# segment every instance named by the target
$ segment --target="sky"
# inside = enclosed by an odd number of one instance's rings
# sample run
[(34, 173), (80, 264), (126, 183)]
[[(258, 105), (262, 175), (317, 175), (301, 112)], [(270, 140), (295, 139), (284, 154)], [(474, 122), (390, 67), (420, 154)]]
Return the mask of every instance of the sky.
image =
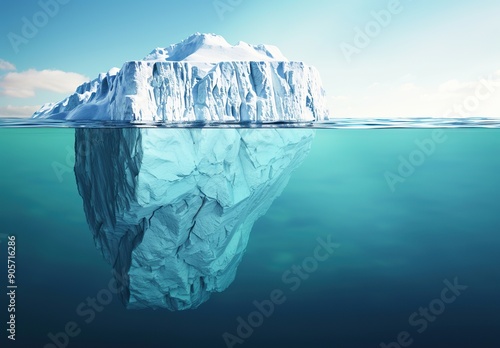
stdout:
[(302, 61), (317, 68), (321, 75), (332, 117), (346, 118), (445, 117), (500, 117), (500, 19), (500, 2), (496, 0), (352, 0), (197, 0), (169, 1), (89, 0), (3, 0), (0, 5), (0, 116), (28, 117), (44, 103), (60, 101), (73, 92), (78, 85), (128, 61), (142, 59), (156, 47), (165, 47), (181, 41), (196, 32), (217, 33), (233, 44), (241, 41), (277, 45), (289, 60)]

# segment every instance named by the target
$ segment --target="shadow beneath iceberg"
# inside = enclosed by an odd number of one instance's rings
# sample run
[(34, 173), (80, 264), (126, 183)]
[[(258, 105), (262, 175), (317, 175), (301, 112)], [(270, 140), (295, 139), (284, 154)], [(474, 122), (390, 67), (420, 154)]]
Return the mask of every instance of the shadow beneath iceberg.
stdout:
[(293, 170), (301, 164), (309, 152), (315, 131), (304, 129), (152, 129), (125, 128), (121, 129), (76, 129), (75, 144), (76, 159), (75, 172), (79, 192), (83, 199), (86, 217), (98, 248), (109, 263), (113, 266), (116, 279), (120, 285), (122, 302), (130, 309), (153, 308), (165, 308), (173, 311), (196, 308), (209, 299), (211, 293), (224, 291), (233, 281), (247, 244), (252, 227), (257, 219), (266, 213), (272, 203), (283, 191)]

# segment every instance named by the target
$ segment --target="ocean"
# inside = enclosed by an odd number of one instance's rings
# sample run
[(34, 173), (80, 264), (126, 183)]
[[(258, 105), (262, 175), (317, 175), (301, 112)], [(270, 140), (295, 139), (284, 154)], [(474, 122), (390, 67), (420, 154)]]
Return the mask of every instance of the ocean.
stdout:
[[(196, 309), (173, 311), (165, 309), (128, 309), (119, 296), (108, 290), (113, 279), (112, 267), (98, 250), (88, 223), (75, 175), (75, 128), (44, 128), (5, 123), (0, 128), (0, 284), (5, 295), (0, 297), (1, 347), (184, 348), (241, 347), (338, 348), (419, 347), (500, 348), (500, 272), (500, 130), (484, 119), (471, 127), (456, 121), (416, 128), (410, 123), (346, 121), (338, 126), (315, 129), (310, 153), (293, 173), (282, 193), (254, 224), (234, 280), (226, 290), (214, 294)], [(12, 302), (9, 273), (15, 275), (15, 341), (9, 339)], [(9, 270), (9, 240), (15, 247), (15, 273)], [(174, 129), (157, 129), (167, 137)], [(298, 134), (311, 129), (289, 129)], [(262, 132), (266, 130), (252, 129), (248, 132)]]

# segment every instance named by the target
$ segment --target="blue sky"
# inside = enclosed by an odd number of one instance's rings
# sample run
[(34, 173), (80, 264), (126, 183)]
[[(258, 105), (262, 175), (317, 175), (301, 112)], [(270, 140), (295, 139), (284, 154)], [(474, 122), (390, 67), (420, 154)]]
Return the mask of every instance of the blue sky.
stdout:
[[(0, 4), (0, 115), (26, 116), (45, 102), (59, 101), (72, 92), (78, 84), (128, 60), (141, 59), (156, 47), (164, 47), (182, 40), (195, 32), (207, 32), (222, 35), (231, 43), (242, 41), (277, 45), (289, 59), (304, 61), (320, 70), (333, 117), (350, 117), (481, 116), (500, 117), (500, 34), (500, 3), (496, 0), (440, 0), (342, 0), (224, 0), (144, 1), (8, 0)], [(33, 32), (22, 31), (26, 21), (37, 24)], [(39, 11), (53, 12), (45, 15)]]

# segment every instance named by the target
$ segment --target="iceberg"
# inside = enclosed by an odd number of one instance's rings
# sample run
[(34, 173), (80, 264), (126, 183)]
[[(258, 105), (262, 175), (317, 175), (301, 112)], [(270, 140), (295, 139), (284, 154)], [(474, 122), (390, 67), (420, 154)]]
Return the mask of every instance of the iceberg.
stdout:
[(255, 221), (264, 214), (286, 186), (292, 173), (308, 155), (314, 135), (314, 129), (225, 129), (189, 128), (166, 129), (118, 128), (104, 129), (76, 128), (75, 143), (75, 173), (78, 189), (83, 200), (86, 217), (98, 248), (114, 269), (122, 289), (120, 296), (128, 309), (162, 308), (174, 311), (196, 308), (209, 299), (212, 293), (224, 291), (234, 280)]
[(113, 268), (123, 303), (130, 309), (144, 308), (178, 310), (195, 309), (208, 300), (212, 293), (225, 291), (234, 280), (255, 221), (267, 212), (273, 201), (282, 193), (292, 173), (308, 155), (315, 132), (310, 129), (265, 128), (261, 127), (190, 128), (190, 123), (238, 124), (243, 123), (313, 122), (328, 119), (324, 92), (317, 70), (300, 62), (291, 62), (274, 46), (240, 43), (232, 46), (221, 36), (198, 33), (179, 43), (166, 48), (157, 48), (142, 60), (125, 63), (121, 69), (115, 68), (80, 86), (74, 94), (58, 103), (44, 105), (33, 117), (43, 119), (82, 121), (114, 121), (177, 124), (182, 126), (165, 129), (131, 127), (117, 128), (76, 128), (75, 133), (75, 175), (88, 223), (98, 249)]
[(80, 121), (102, 120), (106, 121), (180, 123), (192, 122), (215, 123), (261, 123), (322, 121), (328, 119), (325, 94), (318, 71), (300, 62), (293, 62), (286, 59), (277, 47), (265, 45), (252, 45), (242, 42), (232, 46), (221, 36), (197, 33), (178, 44), (154, 50), (142, 60), (126, 62), (121, 69), (115, 68), (78, 87), (75, 93), (59, 103), (46, 104), (32, 116), (38, 119), (46, 119)]

